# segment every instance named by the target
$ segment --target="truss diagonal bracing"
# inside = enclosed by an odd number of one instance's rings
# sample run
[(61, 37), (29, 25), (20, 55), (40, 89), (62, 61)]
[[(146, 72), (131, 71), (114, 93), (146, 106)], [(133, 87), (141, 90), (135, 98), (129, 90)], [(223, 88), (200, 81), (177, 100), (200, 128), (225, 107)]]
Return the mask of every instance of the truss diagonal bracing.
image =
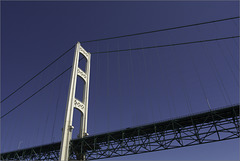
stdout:
[[(208, 143), (232, 139), (239, 138), (239, 105), (219, 109), (212, 111), (193, 115), (152, 124), (118, 131), (99, 135), (85, 137), (85, 138), (73, 140), (71, 141), (70, 156), (70, 160), (76, 159), (83, 154), (85, 154), (87, 160), (101, 159), (106, 158), (122, 156), (157, 151), (176, 148)], [(1, 154), (1, 160), (57, 160), (59, 156), (60, 143), (55, 143), (53, 144), (46, 145), (10, 152)]]

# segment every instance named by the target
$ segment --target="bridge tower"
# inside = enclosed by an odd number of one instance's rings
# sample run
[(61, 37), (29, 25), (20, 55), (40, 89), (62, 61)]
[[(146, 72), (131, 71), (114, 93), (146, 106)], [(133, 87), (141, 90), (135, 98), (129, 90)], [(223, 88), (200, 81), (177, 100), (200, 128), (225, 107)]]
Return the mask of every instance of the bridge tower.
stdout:
[[(65, 160), (63, 161), (69, 160), (70, 142), (72, 138), (73, 126), (72, 124), (74, 108), (75, 108), (81, 112), (80, 131), (78, 137), (82, 138), (88, 135), (87, 131), (87, 127), (88, 105), (89, 89), (90, 73), (90, 68), (91, 54), (85, 51), (85, 49), (81, 46), (79, 42), (78, 42), (75, 47), (75, 53), (73, 61), (71, 76), (69, 87), (67, 104), (66, 107), (64, 124), (62, 134), (62, 139), (60, 151), (60, 155), (59, 160), (61, 161)], [(78, 100), (75, 96), (76, 91), (77, 79), (79, 77), (84, 80), (83, 96), (83, 100), (82, 101)], [(87, 60), (86, 62), (85, 73), (83, 70), (79, 68), (79, 58), (81, 53)], [(86, 155), (82, 154), (78, 156), (78, 160), (85, 160), (85, 156)]]

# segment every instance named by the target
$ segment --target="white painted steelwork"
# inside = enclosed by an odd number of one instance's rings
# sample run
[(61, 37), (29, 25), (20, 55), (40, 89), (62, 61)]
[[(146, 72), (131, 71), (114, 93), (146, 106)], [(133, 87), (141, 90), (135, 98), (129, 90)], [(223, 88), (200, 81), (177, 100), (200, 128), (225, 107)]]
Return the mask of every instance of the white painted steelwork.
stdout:
[[(81, 46), (79, 42), (76, 45), (75, 49), (75, 53), (72, 67), (72, 71), (71, 76), (69, 88), (68, 97), (65, 115), (65, 117), (62, 135), (62, 138), (59, 161), (63, 161), (69, 160), (69, 150), (70, 142), (72, 138), (72, 134), (74, 127), (72, 126), (73, 114), (74, 108), (78, 109), (81, 113), (80, 131), (78, 137), (81, 138), (88, 135), (87, 130), (87, 126), (88, 104), (89, 90), (90, 72), (90, 68), (91, 54), (85, 51), (85, 49)], [(75, 97), (76, 88), (77, 80), (77, 76), (78, 76), (83, 79), (85, 83), (84, 87), (83, 96), (83, 100), (82, 102)], [(78, 67), (79, 59), (79, 54), (82, 54), (86, 59), (86, 70), (85, 72)], [(85, 160), (85, 155), (81, 156), (81, 160)]]

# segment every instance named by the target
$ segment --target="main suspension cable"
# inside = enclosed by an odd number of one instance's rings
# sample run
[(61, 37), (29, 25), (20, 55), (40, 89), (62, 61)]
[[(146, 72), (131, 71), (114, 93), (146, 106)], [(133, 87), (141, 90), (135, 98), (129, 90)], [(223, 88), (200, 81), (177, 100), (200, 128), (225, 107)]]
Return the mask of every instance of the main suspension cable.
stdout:
[(80, 42), (82, 43), (87, 43), (101, 41), (114, 39), (127, 37), (136, 36), (140, 35), (153, 33), (158, 32), (171, 30), (183, 28), (196, 26), (201, 25), (213, 23), (224, 21), (231, 20), (235, 19), (240, 18), (239, 16), (235, 16), (237, 17), (232, 17), (228, 18), (215, 20), (211, 21), (209, 21), (198, 23), (185, 25), (181, 26), (173, 27), (162, 29), (155, 30), (151, 31), (144, 32), (132, 34), (123, 35), (119, 36), (104, 38), (92, 40), (84, 41)]
[(42, 90), (56, 80), (70, 69), (73, 67), (71, 66), (69, 67), (60, 74), (50, 81), (45, 85), (35, 92), (30, 96), (24, 100), (16, 106), (6, 113), (7, 114), (2, 115), (0, 119), (4, 118), (6, 116), (11, 113), (11, 112), (15, 110), (21, 105), (27, 101)]
[[(237, 36), (225, 37), (212, 39), (204, 40), (194, 41), (190, 42), (178, 43), (174, 44), (170, 44), (155, 46), (143, 47), (139, 48), (125, 49), (119, 50), (105, 51), (92, 53), (92, 54), (107, 53), (119, 52), (123, 51), (136, 50), (148, 49), (155, 48), (166, 47), (175, 46), (198, 43), (214, 41), (222, 40), (227, 39), (237, 38), (240, 37), (239, 35)], [(0, 118), (1, 119), (17, 108), (31, 98), (39, 92), (50, 84), (71, 68), (72, 67), (69, 67), (59, 75), (57, 76), (52, 80), (42, 87), (37, 91), (34, 93), (29, 97), (16, 106), (5, 114)], [(68, 51), (72, 49), (75, 45), (70, 49)], [(53, 63), (56, 62), (55, 60)], [(33, 76), (35, 77), (38, 75)], [(42, 69), (41, 73), (43, 71)], [(60, 58), (59, 56), (58, 58)], [(30, 79), (29, 81), (31, 81)], [(63, 54), (62, 55), (63, 57)]]
[(225, 37), (210, 39), (203, 40), (193, 41), (180, 43), (176, 43), (163, 45), (151, 46), (138, 48), (126, 49), (116, 50), (106, 51), (94, 52), (90, 54), (100, 54), (109, 53), (120, 52), (134, 50), (150, 49), (155, 48), (166, 47), (177, 46), (182, 45), (193, 44), (207, 42), (222, 40), (231, 39), (240, 37), (239, 35), (235, 36)]
[(2, 103), (18, 91), (30, 82), (39, 75), (52, 65), (56, 62), (71, 50), (75, 45), (75, 43), (73, 46), (62, 54), (50, 63), (40, 71), (27, 81), (24, 83), (10, 94), (2, 100), (1, 99), (1, 103)]
[[(84, 41), (80, 42), (83, 43), (87, 43), (99, 41), (115, 39), (120, 38), (134, 36), (140, 35), (153, 33), (158, 32), (171, 30), (183, 28), (195, 26), (207, 24), (219, 22), (224, 21), (231, 20), (235, 19), (240, 18), (239, 16), (235, 16), (237, 17), (232, 17), (228, 18), (215, 20), (192, 24), (180, 26), (168, 28), (156, 30), (144, 32), (132, 34), (130, 34), (119, 36), (112, 37), (99, 39)], [(57, 58), (40, 71), (27, 81), (20, 86), (20, 87), (15, 90), (10, 94), (2, 100), (1, 101), (0, 103), (4, 102), (6, 100), (22, 88), (31, 81), (48, 68), (52, 65), (67, 53), (75, 46), (75, 43), (72, 47), (62, 54)], [(114, 51), (109, 51), (112, 52)], [(97, 53), (99, 53), (98, 51)]]

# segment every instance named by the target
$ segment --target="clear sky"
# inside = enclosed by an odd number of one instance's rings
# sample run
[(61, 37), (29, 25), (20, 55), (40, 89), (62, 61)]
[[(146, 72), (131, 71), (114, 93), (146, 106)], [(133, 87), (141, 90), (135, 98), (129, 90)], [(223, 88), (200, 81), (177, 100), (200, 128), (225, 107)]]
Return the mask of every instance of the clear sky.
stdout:
[[(88, 131), (90, 135), (112, 131), (154, 122), (208, 110), (207, 98), (212, 109), (239, 103), (239, 77), (238, 73), (239, 61), (239, 38), (219, 41), (188, 45), (123, 52), (96, 54), (92, 54), (91, 69)], [(92, 1), (88, 2), (79, 1), (71, 2), (5, 2), (1, 1), (1, 100), (11, 93), (57, 57), (70, 48), (77, 42), (148, 31), (221, 19), (239, 16), (239, 1), (200, 1), (170, 2), (159, 1), (147, 2), (143, 1), (137, 2), (96, 2)], [(70, 70), (66, 74), (1, 120), (1, 151), (3, 152), (60, 141), (68, 89)], [(222, 22), (144, 35), (91, 43), (82, 43), (83, 48), (92, 53), (102, 51), (143, 47), (226, 37), (239, 35), (239, 18)], [(118, 158), (113, 159), (126, 160), (230, 160), (239, 160), (239, 140), (234, 140), (164, 151)], [(21, 90), (1, 104), (1, 116), (40, 88), (71, 65), (74, 52), (74, 48), (64, 57)], [(76, 138), (79, 112), (75, 111), (74, 122), (75, 130), (72, 138)], [(187, 103), (191, 104), (190, 108)]]

